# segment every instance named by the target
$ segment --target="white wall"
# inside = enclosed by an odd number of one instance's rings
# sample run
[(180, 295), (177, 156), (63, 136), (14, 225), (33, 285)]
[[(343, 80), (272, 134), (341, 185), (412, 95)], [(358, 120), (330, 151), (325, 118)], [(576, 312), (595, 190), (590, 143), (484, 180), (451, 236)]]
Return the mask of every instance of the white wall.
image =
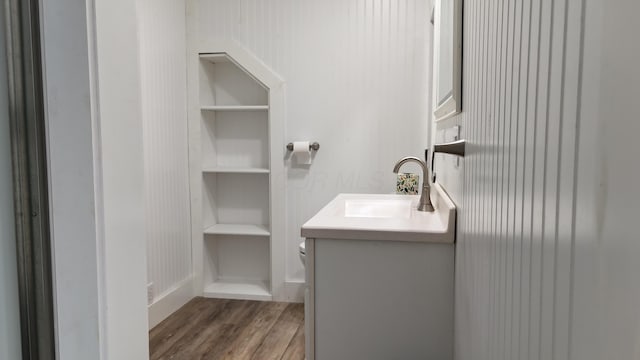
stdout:
[[(21, 345), (18, 289), (16, 244), (13, 202), (13, 193), (9, 123), (8, 90), (6, 52), (4, 44), (0, 48), (0, 359), (21, 359)], [(0, 38), (4, 39), (5, 27), (4, 6), (0, 10)]]
[(640, 359), (640, 283), (637, 276), (640, 272), (640, 242), (637, 227), (640, 210), (640, 170), (638, 166), (637, 138), (640, 131), (638, 100), (640, 96), (640, 43), (637, 38), (640, 28), (635, 18), (640, 11), (640, 3), (636, 1), (611, 0), (585, 1), (584, 58), (580, 105), (581, 117), (579, 128), (579, 164), (577, 175), (575, 229), (572, 299), (571, 358), (591, 360), (602, 359)]
[[(171, 303), (166, 310), (171, 312), (188, 300), (184, 294), (191, 295), (192, 290), (190, 281), (192, 273), (188, 155), (186, 65), (186, 22), (184, 2), (143, 0), (138, 2), (138, 17), (140, 52), (141, 91), (144, 157), (144, 187), (146, 220), (145, 235), (147, 246), (147, 282), (153, 284), (154, 303), (163, 299)], [(152, 307), (150, 318), (156, 318)]]
[(146, 258), (144, 241), (142, 135), (140, 116), (139, 64), (137, 55), (136, 10), (134, 2), (97, 0), (84, 2), (57, 0), (43, 3), (42, 22), (46, 110), (54, 272), (55, 309), (58, 359), (144, 359), (148, 357), (146, 303)]
[(381, 2), (372, 0), (342, 1), (283, 0), (266, 4), (260, 1), (200, 0), (197, 18), (200, 40), (213, 39), (233, 40), (253, 53), (286, 81), (286, 122), (285, 142), (299, 140), (319, 141), (321, 148), (309, 169), (287, 167), (286, 239), (287, 243), (287, 281), (304, 281), (304, 272), (298, 256), (301, 225), (340, 192), (391, 192), (395, 190), (395, 176), (392, 172), (393, 165), (401, 157), (411, 155), (422, 157), (428, 142), (429, 129), (427, 125), (430, 91), (427, 86), (431, 67), (428, 52), (431, 27), (426, 1)]
[(634, 35), (639, 31), (632, 18), (640, 10), (638, 4), (632, 2), (563, 0), (518, 2), (465, 0), (464, 33), (463, 114), (437, 125), (436, 140), (441, 141), (448, 126), (462, 124), (463, 135), (469, 142), (468, 153), (459, 170), (454, 169), (452, 160), (439, 161), (439, 179), (460, 205), (456, 257), (455, 359), (630, 359), (639, 357), (640, 319), (637, 315), (640, 291), (635, 275), (640, 271), (638, 236), (633, 229), (640, 207), (637, 186), (640, 179), (633, 141), (640, 130), (636, 101), (640, 92), (637, 66), (640, 50)]

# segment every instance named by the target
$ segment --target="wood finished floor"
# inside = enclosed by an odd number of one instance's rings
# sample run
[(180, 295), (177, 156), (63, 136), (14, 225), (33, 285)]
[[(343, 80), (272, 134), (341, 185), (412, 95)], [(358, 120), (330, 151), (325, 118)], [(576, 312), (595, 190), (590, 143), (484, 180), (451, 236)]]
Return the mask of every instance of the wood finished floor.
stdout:
[(304, 304), (235, 300), (212, 299), (196, 297), (150, 331), (150, 359), (174, 359), (178, 360), (215, 359), (304, 360)]

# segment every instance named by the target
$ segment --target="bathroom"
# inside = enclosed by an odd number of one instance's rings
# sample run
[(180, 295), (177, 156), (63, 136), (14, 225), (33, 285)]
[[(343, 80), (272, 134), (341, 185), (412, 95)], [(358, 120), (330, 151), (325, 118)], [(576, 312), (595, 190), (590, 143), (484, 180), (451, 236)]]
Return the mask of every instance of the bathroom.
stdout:
[[(397, 186), (393, 166), (406, 155), (430, 159), (434, 145), (464, 139), (467, 142), (465, 157), (435, 154), (435, 182), (413, 163), (401, 169), (433, 184), (431, 192), (437, 212), (447, 198), (454, 206), (454, 224), (446, 229), (455, 237), (455, 262), (451, 259), (451, 359), (637, 359), (640, 323), (635, 306), (640, 301), (640, 287), (634, 277), (640, 268), (634, 256), (640, 253), (632, 225), (640, 205), (636, 185), (640, 177), (631, 145), (638, 130), (637, 111), (639, 49), (633, 35), (639, 28), (631, 17), (639, 7), (623, 0), (455, 1), (461, 6), (461, 113), (436, 120), (434, 78), (438, 64), (432, 0), (231, 1), (232, 0), (140, 1), (96, 0), (72, 4), (55, 0), (40, 4), (44, 132), (46, 141), (45, 213), (49, 214), (50, 295), (34, 310), (50, 320), (34, 325), (41, 341), (38, 359), (154, 359), (149, 338), (153, 330), (183, 306), (203, 294), (229, 304), (231, 298), (261, 308), (273, 302), (279, 310), (294, 309), (300, 325), (286, 329), (292, 340), (302, 333), (306, 269), (298, 251), (304, 237), (300, 229), (339, 194), (392, 194)], [(2, 322), (0, 359), (18, 359), (32, 350), (20, 345), (16, 328), (25, 325), (24, 311), (17, 317), (19, 303), (26, 301), (19, 289), (22, 259), (14, 265), (16, 249), (9, 241), (23, 232), (5, 232), (22, 212), (11, 211), (9, 124), (2, 123)], [(244, 109), (203, 109), (207, 82), (226, 69), (239, 78), (248, 102), (220, 104)], [(225, 216), (242, 227), (206, 231)], [(301, 141), (320, 146), (304, 155)], [(223, 170), (231, 164), (242, 166), (243, 172)], [(22, 332), (22, 343), (35, 335)], [(202, 341), (201, 333), (185, 336)], [(286, 148), (295, 143), (296, 154)]]
[[(378, 2), (284, 2), (268, 4), (259, 2), (209, 1), (192, 2), (194, 16), (186, 16), (183, 2), (143, 1), (139, 3), (142, 123), (145, 172), (145, 203), (147, 251), (147, 293), (149, 297), (149, 324), (150, 330), (198, 294), (206, 297), (303, 303), (305, 275), (299, 252), (301, 226), (339, 192), (393, 193), (397, 176), (392, 171), (393, 163), (407, 154), (422, 154), (429, 140), (428, 122), (431, 26), (428, 17), (418, 15), (430, 12), (427, 1), (411, 1), (396, 5)], [(306, 162), (285, 145), (300, 141), (320, 144)], [(151, 359), (173, 350), (165, 346), (154, 347), (163, 327), (151, 331)], [(229, 110), (224, 106), (263, 106), (267, 109)], [(333, 22), (330, 30), (325, 26), (328, 17)], [(405, 134), (406, 128), (414, 129), (412, 137)], [(334, 61), (326, 54), (340, 54)]]

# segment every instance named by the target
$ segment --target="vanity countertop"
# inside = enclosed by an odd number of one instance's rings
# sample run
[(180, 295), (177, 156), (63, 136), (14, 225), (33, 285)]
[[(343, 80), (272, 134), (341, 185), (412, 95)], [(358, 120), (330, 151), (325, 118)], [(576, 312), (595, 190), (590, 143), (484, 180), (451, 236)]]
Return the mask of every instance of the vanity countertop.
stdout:
[(437, 184), (431, 184), (431, 198), (435, 212), (421, 212), (416, 209), (419, 199), (419, 195), (373, 194), (340, 194), (324, 207), (313, 217), (302, 226), (301, 235), (307, 238), (407, 241), (443, 243), (454, 243), (455, 236), (456, 207), (444, 190)]

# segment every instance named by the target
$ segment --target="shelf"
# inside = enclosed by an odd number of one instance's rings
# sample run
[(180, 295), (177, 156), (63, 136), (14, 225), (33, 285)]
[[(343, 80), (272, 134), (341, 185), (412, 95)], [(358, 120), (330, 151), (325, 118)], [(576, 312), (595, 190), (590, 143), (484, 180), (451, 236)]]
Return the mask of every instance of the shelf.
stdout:
[(269, 109), (269, 105), (215, 105), (211, 106), (201, 106), (201, 111), (263, 111)]
[(203, 234), (212, 235), (237, 235), (260, 236), (270, 236), (270, 232), (267, 227), (263, 225), (241, 224), (216, 224), (205, 229)]
[(218, 280), (205, 286), (203, 294), (204, 297), (231, 299), (258, 300), (268, 301), (272, 300), (272, 296), (269, 290), (269, 286), (268, 282), (259, 280), (234, 280), (218, 279)]
[[(247, 56), (233, 57), (224, 52), (201, 53), (198, 60), (198, 98), (193, 99), (200, 111), (195, 111), (200, 123), (194, 124), (194, 129), (199, 131), (199, 145), (196, 149), (198, 161), (194, 170), (202, 174), (201, 204), (201, 218), (197, 226), (203, 233), (201, 242), (196, 245), (202, 247), (202, 292), (204, 297), (272, 301), (273, 267), (271, 229), (277, 234), (280, 226), (272, 227), (272, 171), (280, 167), (279, 158), (271, 151), (272, 117), (282, 113), (271, 114), (271, 89), (280, 89), (280, 83), (272, 81), (272, 75), (258, 63), (249, 63), (247, 68), (239, 60), (251, 58)], [(257, 70), (260, 78), (269, 80), (265, 83), (247, 69)], [(278, 284), (282, 279), (275, 277)], [(279, 145), (281, 138), (275, 138)], [(275, 109), (280, 104), (273, 104)]]
[(228, 56), (224, 53), (210, 53), (206, 54), (200, 54), (200, 59), (206, 60), (212, 63), (226, 63), (231, 62), (231, 61)]
[(227, 112), (207, 111), (202, 113), (201, 136), (202, 165), (203, 169), (214, 168), (252, 168), (265, 169), (269, 168), (269, 138), (268, 113), (259, 111), (253, 111), (245, 112), (233, 111)]
[(264, 168), (253, 168), (249, 167), (245, 168), (223, 167), (204, 167), (202, 171), (205, 173), (226, 173), (249, 174), (268, 174), (271, 170)]
[(269, 176), (265, 174), (248, 174), (228, 173), (222, 174), (206, 173), (202, 176), (203, 180), (203, 227), (215, 224), (270, 224), (269, 207)]

